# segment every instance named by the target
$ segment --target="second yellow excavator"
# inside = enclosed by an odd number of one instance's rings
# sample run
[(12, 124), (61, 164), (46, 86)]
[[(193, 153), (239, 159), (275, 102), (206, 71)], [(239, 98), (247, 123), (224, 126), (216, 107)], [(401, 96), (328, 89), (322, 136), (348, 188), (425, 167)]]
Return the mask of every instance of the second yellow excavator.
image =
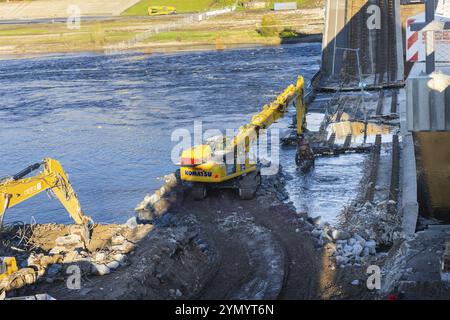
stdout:
[(261, 130), (269, 128), (275, 122), (287, 113), (290, 104), (295, 98), (296, 114), (296, 132), (299, 143), (296, 159), (298, 164), (306, 160), (314, 161), (313, 152), (303, 137), (306, 121), (306, 106), (304, 102), (304, 78), (299, 76), (296, 85), (291, 84), (279, 95), (275, 101), (265, 106), (261, 112), (253, 116), (251, 122), (239, 128), (238, 132), (231, 140), (221, 136), (210, 140), (205, 144), (196, 146), (182, 151), (180, 171), (181, 180), (192, 184), (192, 194), (195, 199), (202, 199), (206, 197), (208, 188), (238, 188), (241, 199), (249, 199), (253, 198), (261, 180), (258, 162), (251, 159), (251, 148), (258, 139)]
[[(2, 225), (4, 216), (7, 209), (11, 208), (28, 199), (46, 190), (51, 190), (68, 212), (77, 225), (81, 226), (80, 235), (87, 246), (89, 242), (93, 223), (92, 219), (84, 214), (82, 210), (77, 196), (71, 185), (67, 175), (58, 161), (47, 157), (43, 162), (34, 164), (29, 166), (20, 172), (10, 177), (0, 179), (0, 228)], [(35, 176), (26, 178), (26, 176), (40, 168), (43, 167), (43, 171)]]

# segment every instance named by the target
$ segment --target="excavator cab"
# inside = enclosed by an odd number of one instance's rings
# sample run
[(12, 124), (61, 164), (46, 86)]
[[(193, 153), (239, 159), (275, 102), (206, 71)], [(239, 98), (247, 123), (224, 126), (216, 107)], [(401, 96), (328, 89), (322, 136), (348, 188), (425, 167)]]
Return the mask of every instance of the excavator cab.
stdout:
[[(42, 162), (31, 165), (14, 175), (0, 180), (0, 227), (2, 226), (5, 213), (7, 209), (11, 208), (40, 193), (47, 190), (51, 191), (62, 204), (75, 222), (81, 228), (75, 233), (79, 234), (86, 245), (89, 244), (93, 222), (91, 218), (85, 215), (80, 206), (78, 198), (70, 183), (68, 176), (63, 169), (61, 165), (57, 160), (46, 158)], [(32, 177), (26, 177), (31, 173), (37, 170), (43, 166), (43, 171)]]

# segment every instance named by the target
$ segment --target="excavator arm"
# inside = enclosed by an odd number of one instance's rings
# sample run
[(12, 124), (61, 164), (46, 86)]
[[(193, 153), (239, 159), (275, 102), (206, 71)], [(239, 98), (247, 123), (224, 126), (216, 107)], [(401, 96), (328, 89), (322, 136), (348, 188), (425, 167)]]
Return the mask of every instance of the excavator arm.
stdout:
[[(93, 224), (92, 219), (84, 214), (79, 203), (78, 198), (70, 183), (67, 175), (58, 161), (50, 158), (45, 158), (42, 163), (37, 163), (30, 166), (13, 176), (0, 180), (0, 226), (7, 209), (11, 208), (44, 191), (51, 190), (69, 213), (75, 223), (83, 227), (81, 235), (87, 243), (90, 238), (90, 230)], [(43, 171), (35, 176), (26, 178), (26, 176), (42, 167), (43, 165)]]

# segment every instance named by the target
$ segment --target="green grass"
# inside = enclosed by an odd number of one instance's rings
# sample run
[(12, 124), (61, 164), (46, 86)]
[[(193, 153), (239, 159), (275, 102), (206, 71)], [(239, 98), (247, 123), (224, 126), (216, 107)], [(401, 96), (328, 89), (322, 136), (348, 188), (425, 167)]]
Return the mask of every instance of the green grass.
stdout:
[(16, 28), (18, 27), (14, 27), (12, 28), (4, 29), (0, 30), (0, 36), (9, 36), (38, 35), (42, 35), (52, 33), (51, 29), (43, 27), (30, 28), (28, 27), (22, 27)]
[[(148, 15), (148, 6), (175, 6), (178, 13), (199, 12), (232, 5), (237, 2), (234, 0), (142, 0), (125, 11), (121, 15), (140, 16), (144, 16)], [(267, 7), (273, 9), (273, 2), (289, 2), (296, 1), (299, 8), (311, 8), (316, 7), (317, 2), (323, 2), (323, 0), (268, 0), (269, 6)], [(238, 6), (238, 10), (244, 10), (242, 7)]]
[(152, 41), (162, 42), (166, 41), (211, 41), (216, 39), (219, 35), (223, 36), (229, 33), (228, 32), (200, 31), (172, 31), (168, 32), (165, 32), (154, 35), (147, 40)]
[[(299, 9), (306, 8), (312, 8), (317, 7), (317, 0), (275, 0), (277, 1), (271, 0), (270, 3), (269, 8), (273, 9), (274, 5), (272, 4), (275, 2), (297, 2), (297, 6)], [(322, 0), (321, 2), (323, 2)]]
[(122, 15), (148, 15), (148, 6), (172, 6), (176, 7), (177, 13), (196, 12), (204, 11), (221, 5), (221, 4), (225, 5), (235, 2), (224, 0), (160, 0), (142, 0), (122, 13)]
[(173, 31), (156, 34), (149, 38), (146, 42), (193, 42), (215, 44), (218, 39), (219, 39), (226, 44), (232, 42), (237, 42), (244, 43), (248, 41), (252, 43), (259, 39), (263, 38), (254, 30), (243, 30), (221, 31), (183, 31)]
[[(39, 45), (68, 45), (76, 47), (83, 47), (88, 49), (95, 45), (102, 45), (115, 43), (130, 39), (138, 33), (138, 31), (130, 31), (113, 28), (127, 25), (119, 22), (115, 25), (112, 23), (87, 23), (83, 25), (82, 29), (78, 30), (68, 30), (65, 25), (39, 25), (39, 27), (32, 25), (26, 25), (10, 28), (0, 29), (0, 45), (5, 45), (18, 44), (24, 47), (32, 48), (34, 44)], [(25, 36), (29, 37), (22, 38), (18, 43), (16, 39), (12, 39), (6, 36), (20, 37)], [(52, 35), (51, 37), (44, 36), (47, 34)]]

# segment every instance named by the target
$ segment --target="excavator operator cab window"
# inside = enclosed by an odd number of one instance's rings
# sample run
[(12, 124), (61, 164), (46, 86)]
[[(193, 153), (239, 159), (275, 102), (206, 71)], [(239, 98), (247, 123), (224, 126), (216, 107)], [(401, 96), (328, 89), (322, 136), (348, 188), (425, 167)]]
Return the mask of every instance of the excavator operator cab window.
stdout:
[(206, 139), (206, 144), (210, 146), (211, 150), (211, 156), (213, 161), (217, 163), (221, 163), (225, 164), (226, 162), (226, 155), (225, 150), (227, 141), (225, 136), (221, 135), (217, 135)]

